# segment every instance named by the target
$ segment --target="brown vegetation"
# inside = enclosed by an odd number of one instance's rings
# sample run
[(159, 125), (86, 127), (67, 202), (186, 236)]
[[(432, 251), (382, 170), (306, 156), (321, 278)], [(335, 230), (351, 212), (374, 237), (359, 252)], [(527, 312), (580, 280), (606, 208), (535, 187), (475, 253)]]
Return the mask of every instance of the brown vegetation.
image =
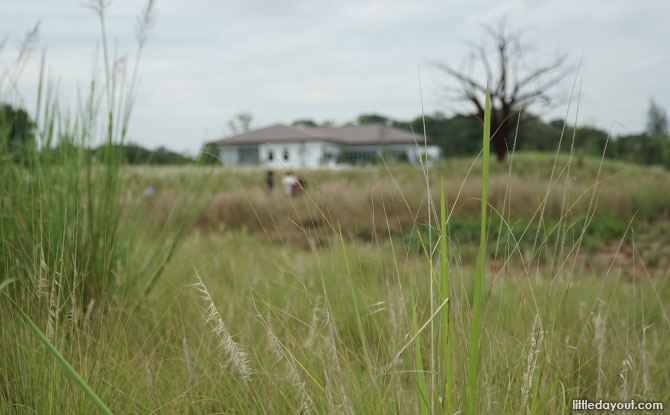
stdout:
[[(159, 204), (166, 208), (152, 211), (153, 218), (163, 224), (180, 190), (191, 181), (208, 180), (207, 190), (200, 196), (205, 206), (195, 219), (195, 225), (204, 230), (223, 230), (242, 229), (279, 241), (306, 243), (305, 234), (316, 240), (328, 232), (328, 222), (340, 227), (345, 237), (367, 239), (406, 232), (413, 223), (428, 222), (426, 187), (419, 167), (399, 165), (390, 167), (354, 168), (335, 172), (320, 170), (302, 172), (310, 184), (305, 193), (297, 197), (289, 197), (279, 188), (268, 194), (262, 186), (263, 169), (241, 169), (180, 167), (128, 169), (134, 194), (141, 194), (141, 187), (150, 183), (160, 189), (151, 205)], [(544, 217), (548, 221), (559, 221), (562, 212), (573, 206), (566, 218), (572, 220), (585, 214), (595, 191), (593, 202), (599, 214), (612, 216), (627, 223), (634, 215), (638, 224), (667, 218), (670, 207), (670, 195), (658, 189), (670, 189), (670, 174), (662, 170), (650, 170), (623, 163), (606, 163), (596, 184), (597, 160), (583, 160), (572, 165), (569, 178), (560, 159), (548, 194), (547, 192), (552, 163), (548, 156), (532, 154), (516, 155), (511, 176), (507, 166), (493, 166), (489, 187), (489, 203), (500, 214), (511, 221), (539, 217), (539, 207), (546, 194), (547, 200)], [(435, 201), (439, 196), (440, 179), (444, 180), (448, 207), (455, 217), (476, 218), (482, 179), (474, 173), (466, 176), (473, 161), (464, 159), (444, 162), (429, 169), (431, 192)], [(511, 202), (503, 213), (507, 186), (511, 189)]]

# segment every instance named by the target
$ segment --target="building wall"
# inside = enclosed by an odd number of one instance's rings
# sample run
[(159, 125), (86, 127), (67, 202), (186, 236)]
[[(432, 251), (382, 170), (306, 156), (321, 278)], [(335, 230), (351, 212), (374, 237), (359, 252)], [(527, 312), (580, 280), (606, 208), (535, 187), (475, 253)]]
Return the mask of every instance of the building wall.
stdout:
[(258, 165), (260, 161), (258, 154), (258, 145), (245, 145), (241, 146), (219, 146), (219, 156), (223, 165)]
[(221, 161), (222, 165), (237, 165), (239, 155), (237, 146), (219, 146), (219, 154)]
[(321, 166), (331, 168), (335, 167), (338, 158), (342, 152), (342, 146), (333, 143), (323, 142), (321, 152), (322, 156), (321, 161)]
[(390, 152), (396, 154), (405, 154), (408, 161), (414, 164), (418, 164), (422, 154), (427, 154), (430, 160), (437, 160), (441, 154), (438, 146), (427, 146), (412, 144), (381, 146), (377, 145), (369, 146), (343, 146), (328, 142), (290, 142), (286, 143), (263, 144), (252, 146), (236, 146), (228, 145), (220, 147), (220, 155), (223, 165), (234, 165), (243, 164), (240, 156), (242, 151), (246, 152), (246, 159), (249, 160), (249, 150), (255, 148), (258, 152), (258, 160), (256, 164), (270, 168), (285, 169), (304, 167), (314, 168), (319, 167), (334, 167), (339, 156), (344, 153), (350, 156), (354, 162), (364, 163), (372, 159), (376, 153)]
[(421, 145), (412, 145), (408, 149), (408, 157), (410, 161), (414, 164), (419, 164), (421, 156), (427, 157), (427, 162), (429, 163), (437, 161), (441, 156), (441, 151), (440, 147), (434, 145), (430, 145), (426, 146), (419, 144)]
[(265, 144), (259, 145), (259, 164), (269, 167), (276, 168), (318, 167), (321, 165), (324, 143), (318, 142), (293, 142), (291, 143), (281, 143)]

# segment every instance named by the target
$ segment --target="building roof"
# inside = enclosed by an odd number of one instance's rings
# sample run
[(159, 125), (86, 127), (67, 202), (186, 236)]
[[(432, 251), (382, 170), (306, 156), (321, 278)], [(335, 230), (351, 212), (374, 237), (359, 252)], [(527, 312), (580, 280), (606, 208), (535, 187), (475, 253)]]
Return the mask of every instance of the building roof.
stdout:
[(347, 145), (409, 144), (420, 143), (424, 141), (423, 134), (415, 134), (396, 128), (379, 125), (351, 126), (337, 127), (296, 127), (277, 124), (271, 126), (254, 130), (213, 141), (211, 144), (226, 145), (234, 145), (278, 143), (301, 141), (324, 141)]

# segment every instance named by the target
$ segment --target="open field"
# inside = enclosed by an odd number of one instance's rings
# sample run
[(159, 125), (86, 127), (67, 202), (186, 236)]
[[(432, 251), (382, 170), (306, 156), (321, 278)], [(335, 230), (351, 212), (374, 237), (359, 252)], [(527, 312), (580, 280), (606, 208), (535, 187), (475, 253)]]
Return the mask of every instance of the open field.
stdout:
[[(481, 163), (463, 159), (449, 160), (427, 170), (406, 165), (335, 171), (304, 171), (309, 186), (305, 195), (290, 198), (277, 189), (268, 195), (261, 186), (263, 170), (210, 168), (122, 168), (114, 199), (102, 192), (73, 201), (76, 193), (54, 185), (76, 182), (74, 175), (44, 176), (49, 192), (34, 197), (26, 211), (43, 219), (33, 222), (16, 202), (3, 201), (3, 290), (13, 298), (114, 413), (266, 413), (451, 413), (467, 408), (471, 390), (475, 397), (474, 413), (570, 413), (571, 399), (582, 398), (668, 402), (670, 387), (669, 347), (668, 216), (670, 179), (668, 172), (619, 163), (604, 163), (598, 180), (599, 160), (571, 160), (560, 158), (552, 177), (553, 157), (542, 154), (516, 154), (510, 175), (508, 165), (491, 163), (486, 255), (481, 291), (481, 333), (476, 381), (468, 383), (477, 272), (478, 214), (482, 188)], [(95, 413), (94, 404), (58, 364), (12, 306), (3, 299), (0, 336), (0, 413)], [(116, 229), (110, 239), (86, 227), (86, 209), (103, 209), (103, 200), (118, 211), (103, 229)], [(440, 245), (440, 182), (444, 180), (447, 245)], [(68, 209), (81, 210), (81, 219), (57, 220)], [(149, 184), (156, 186), (156, 196), (146, 198), (141, 191)], [(85, 248), (98, 237), (101, 257)], [(107, 177), (93, 172), (99, 186)]]
[[(481, 192), (481, 163), (466, 158), (443, 161), (427, 170), (428, 186), (422, 168), (403, 164), (337, 170), (309, 170), (298, 173), (308, 180), (307, 194), (292, 198), (286, 196), (279, 185), (269, 194), (261, 183), (266, 170), (259, 168), (151, 167), (129, 167), (124, 171), (130, 199), (142, 199), (142, 188), (151, 185), (157, 189), (157, 195), (146, 203), (150, 218), (160, 227), (166, 222), (172, 206), (183, 190), (192, 187), (195, 181), (207, 184), (198, 198), (201, 203), (193, 227), (202, 232), (240, 230), (257, 236), (260, 242), (272, 242), (305, 248), (330, 237), (328, 221), (338, 224), (346, 238), (371, 242), (392, 237), (401, 243), (416, 239), (412, 229), (416, 225), (425, 232), (428, 222), (428, 187), (433, 201), (439, 200), (441, 182), (445, 189), (450, 235), (455, 248), (475, 248), (479, 238), (479, 208)], [(637, 247), (650, 266), (665, 265), (670, 255), (670, 236), (666, 236), (670, 218), (670, 193), (658, 189), (670, 189), (670, 175), (666, 170), (619, 162), (606, 162), (599, 174), (600, 160), (590, 158), (573, 160), (568, 172), (568, 156), (559, 158), (555, 170), (552, 155), (545, 153), (521, 153), (515, 155), (511, 171), (508, 164), (494, 163), (491, 167), (488, 199), (491, 209), (489, 237), (497, 243), (488, 245), (494, 250), (511, 233), (523, 248), (530, 248), (535, 240), (541, 215), (543, 233), (559, 222), (568, 223), (579, 232), (588, 214), (598, 218), (585, 229), (584, 243), (589, 252), (611, 250), (612, 245), (618, 245), (630, 222), (637, 233)], [(632, 259), (627, 243), (621, 249)]]

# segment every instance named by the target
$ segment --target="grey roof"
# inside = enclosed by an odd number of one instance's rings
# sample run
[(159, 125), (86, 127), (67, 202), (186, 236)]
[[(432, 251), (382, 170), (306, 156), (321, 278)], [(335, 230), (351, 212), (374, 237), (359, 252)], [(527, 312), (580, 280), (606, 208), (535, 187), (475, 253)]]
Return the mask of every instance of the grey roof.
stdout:
[(396, 128), (379, 125), (351, 126), (337, 127), (295, 127), (277, 124), (271, 126), (216, 140), (210, 143), (221, 145), (235, 145), (254, 144), (277, 143), (299, 141), (324, 141), (347, 145), (405, 144), (424, 143), (423, 134), (415, 134)]

